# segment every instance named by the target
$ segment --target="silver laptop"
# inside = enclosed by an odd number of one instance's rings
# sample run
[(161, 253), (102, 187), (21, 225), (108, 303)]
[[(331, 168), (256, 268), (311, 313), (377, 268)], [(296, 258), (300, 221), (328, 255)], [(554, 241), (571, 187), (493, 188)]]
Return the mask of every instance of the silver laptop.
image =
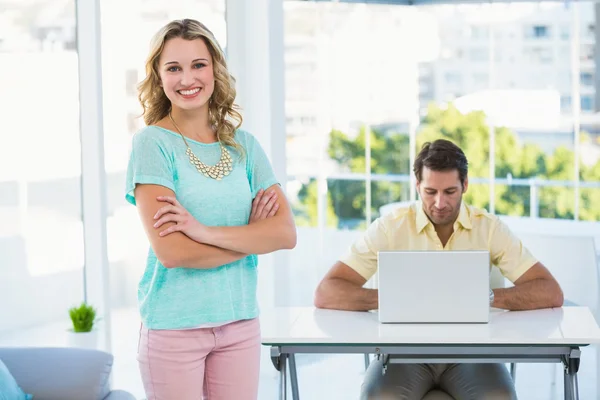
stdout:
[(383, 323), (487, 323), (489, 319), (489, 279), (490, 263), (488, 251), (387, 251), (378, 253), (378, 275), (379, 321)]

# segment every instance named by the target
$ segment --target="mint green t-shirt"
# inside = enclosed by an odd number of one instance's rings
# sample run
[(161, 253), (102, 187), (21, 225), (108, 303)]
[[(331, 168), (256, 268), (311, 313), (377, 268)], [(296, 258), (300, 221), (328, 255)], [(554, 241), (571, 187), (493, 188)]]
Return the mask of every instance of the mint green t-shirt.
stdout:
[[(234, 147), (227, 146), (233, 160), (233, 171), (220, 181), (205, 177), (190, 163), (183, 140), (178, 133), (156, 126), (147, 126), (134, 135), (126, 180), (126, 200), (135, 206), (134, 187), (138, 184), (157, 184), (173, 190), (179, 202), (201, 223), (210, 226), (238, 226), (248, 224), (253, 199), (258, 191), (278, 183), (266, 154), (256, 139), (250, 134), (242, 130), (236, 130), (235, 139), (246, 150), (242, 159)], [(250, 255), (240, 260), (212, 269), (173, 268), (167, 269), (160, 262), (150, 246), (148, 253), (145, 271), (138, 285), (138, 301), (143, 324), (150, 329), (178, 329), (198, 326), (203, 324), (255, 318), (259, 315), (256, 295), (257, 283), (257, 255)], [(214, 165), (219, 161), (221, 154), (219, 143), (206, 144), (185, 138), (196, 156), (207, 165)]]

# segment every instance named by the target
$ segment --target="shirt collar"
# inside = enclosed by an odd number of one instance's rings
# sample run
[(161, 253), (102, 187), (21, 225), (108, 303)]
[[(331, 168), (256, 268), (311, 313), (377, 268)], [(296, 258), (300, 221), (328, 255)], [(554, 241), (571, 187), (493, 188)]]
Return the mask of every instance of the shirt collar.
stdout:
[[(422, 202), (418, 201), (416, 204), (416, 228), (418, 233), (421, 233), (424, 228), (431, 222), (424, 211)], [(470, 217), (470, 213), (463, 200), (461, 205), (458, 217), (455, 223), (456, 228), (456, 224), (460, 224), (463, 228), (468, 230), (472, 229), (472, 225)]]
[(458, 218), (457, 217), (457, 222), (465, 229), (471, 230), (472, 228), (472, 223), (469, 210), (465, 204), (463, 200), (461, 203), (461, 207)]
[(429, 218), (428, 218), (423, 209), (423, 204), (420, 200), (416, 204), (416, 229), (418, 233), (421, 233), (422, 231), (430, 222)]

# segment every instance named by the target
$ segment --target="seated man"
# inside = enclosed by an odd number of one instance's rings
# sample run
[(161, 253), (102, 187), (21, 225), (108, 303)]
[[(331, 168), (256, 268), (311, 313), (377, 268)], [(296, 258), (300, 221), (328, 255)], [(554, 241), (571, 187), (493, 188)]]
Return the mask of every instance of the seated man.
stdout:
[[(504, 276), (514, 283), (514, 287), (490, 290), (490, 306), (511, 310), (525, 310), (563, 306), (563, 296), (560, 286), (548, 270), (537, 261), (499, 218), (482, 210), (462, 203), (462, 197), (468, 188), (468, 162), (462, 150), (445, 139), (425, 144), (415, 161), (414, 170), (420, 201), (406, 208), (401, 208), (373, 222), (362, 237), (353, 244), (349, 253), (334, 265), (319, 284), (315, 294), (315, 306), (321, 308), (362, 311), (378, 309), (378, 290), (363, 288), (364, 283), (376, 273), (378, 251), (393, 250), (486, 250), (490, 252), (491, 263), (498, 267)], [(516, 393), (510, 376), (504, 364), (390, 364), (382, 375), (383, 362), (380, 358), (369, 366), (362, 388), (361, 399), (446, 399), (451, 400), (516, 399)]]

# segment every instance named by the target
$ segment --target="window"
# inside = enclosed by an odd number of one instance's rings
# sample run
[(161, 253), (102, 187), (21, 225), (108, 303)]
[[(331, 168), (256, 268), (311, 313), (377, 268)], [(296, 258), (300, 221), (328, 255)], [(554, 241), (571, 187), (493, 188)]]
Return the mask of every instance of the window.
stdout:
[(290, 73), (299, 74), (310, 74), (314, 73), (317, 69), (317, 66), (313, 63), (303, 62), (305, 63), (290, 63), (286, 65), (286, 70), (290, 72)]
[(306, 126), (312, 126), (316, 125), (316, 117), (314, 116), (303, 116), (299, 118), (300, 124)]
[[(25, 329), (50, 323), (66, 323), (67, 309), (83, 301), (83, 275), (84, 255), (81, 184), (81, 154), (79, 120), (79, 107), (78, 56), (75, 46), (75, 1), (11, 2), (11, 18), (2, 19), (3, 40), (0, 44), (0, 99), (5, 117), (0, 135), (3, 144), (0, 149), (0, 252), (2, 259), (0, 270), (0, 319), (0, 336), (7, 332), (21, 332)], [(54, 343), (48, 336), (35, 345), (50, 345)], [(35, 76), (35, 96), (27, 87)], [(60, 15), (54, 12), (61, 9)], [(39, 77), (42, 70), (44, 78)]]
[(561, 112), (565, 113), (571, 111), (572, 103), (572, 101), (571, 96), (561, 96)]
[[(305, 104), (294, 101), (286, 89), (286, 134), (288, 138), (287, 168), (293, 170), (288, 191), (298, 226), (298, 242), (307, 248), (325, 249), (320, 257), (295, 250), (289, 270), (294, 293), (279, 291), (281, 298), (288, 297), (290, 304), (312, 305), (314, 285), (371, 221), (389, 208), (416, 199), (411, 179), (410, 137), (407, 132), (415, 132), (414, 151), (425, 142), (447, 136), (464, 149), (469, 159), (470, 187), (464, 198), (465, 202), (490, 210), (499, 215), (527, 218), (573, 219), (576, 213), (576, 192), (572, 184), (575, 146), (568, 122), (573, 120), (570, 92), (570, 13), (563, 4), (552, 2), (521, 2), (401, 7), (378, 4), (289, 0), (284, 2), (286, 18), (295, 22), (286, 25), (285, 40), (290, 41), (304, 30), (321, 34), (305, 37), (314, 46), (326, 45), (323, 52), (311, 59), (319, 68), (329, 72), (321, 82), (310, 87), (319, 101), (312, 113), (320, 124), (300, 139), (298, 118), (310, 116)], [(592, 136), (585, 146), (587, 167), (582, 169), (582, 180), (589, 186), (580, 192), (580, 219), (600, 221), (600, 184), (597, 136)], [(373, 67), (386, 63), (386, 53), (399, 53), (404, 57), (394, 73), (380, 73)], [(579, 7), (582, 28), (594, 17), (592, 2), (571, 2), (568, 7)], [(352, 62), (356, 47), (368, 49), (368, 62)], [(490, 126), (495, 125), (495, 155), (490, 154)], [(503, 40), (486, 41), (487, 32), (503, 32)], [(396, 112), (387, 114), (378, 112), (389, 105), (392, 95)], [(595, 65), (582, 65), (582, 72), (591, 72), (595, 79)], [(523, 223), (536, 230), (543, 224), (522, 219)], [(306, 273), (307, 266), (314, 266), (312, 282)], [(593, 99), (591, 86), (581, 92)], [(366, 169), (372, 172), (371, 183), (364, 177)], [(489, 163), (495, 157), (491, 180)], [(417, 126), (407, 126), (406, 121), (417, 121)], [(581, 125), (594, 119), (586, 115)], [(395, 39), (390, 51), (389, 37)], [(396, 26), (391, 22), (399, 20), (403, 23)], [(588, 397), (596, 398), (593, 389)], [(344, 78), (346, 68), (352, 71)]]
[(582, 62), (593, 61), (594, 59), (594, 45), (589, 44), (585, 44), (581, 46), (580, 55), (580, 59)]
[(473, 39), (485, 39), (489, 38), (489, 27), (487, 26), (471, 26), (470, 29), (470, 37)]
[(474, 48), (470, 49), (469, 54), (469, 59), (474, 62), (484, 62), (489, 60), (489, 50), (485, 48), (476, 47), (478, 48)]
[(441, 50), (441, 57), (442, 59), (453, 60), (459, 60), (463, 58), (463, 49), (447, 47), (446, 47)]
[(525, 37), (527, 38), (542, 39), (546, 39), (550, 38), (550, 27), (545, 25), (533, 25), (535, 26), (528, 27), (526, 28), (525, 33)]
[(462, 81), (462, 77), (460, 73), (455, 71), (450, 71), (445, 73), (445, 80), (447, 84), (452, 85), (460, 84)]
[(494, 51), (494, 62), (497, 63), (501, 63), (503, 60), (503, 49), (497, 48)]
[(478, 88), (487, 88), (489, 84), (489, 74), (485, 73), (474, 73), (472, 78), (473, 82), (474, 85)]
[(589, 72), (582, 72), (580, 75), (581, 81), (581, 85), (584, 86), (593, 86), (594, 84), (593, 74)]
[[(370, 152), (373, 174), (409, 174), (409, 151), (406, 121), (418, 117), (420, 90), (424, 102), (435, 96), (429, 89), (438, 80), (446, 84), (444, 72), (429, 66), (425, 57), (418, 60), (411, 56), (409, 61), (399, 47), (390, 50), (388, 37), (399, 37), (398, 46), (408, 42), (404, 38), (415, 33), (409, 27), (410, 17), (402, 7), (387, 5), (370, 5), (341, 2), (324, 3), (320, 2), (284, 1), (285, 19), (286, 60), (308, 48), (322, 48), (309, 60), (316, 64), (322, 79), (311, 79), (301, 89), (309, 91), (315, 100), (311, 106), (297, 101), (297, 93), (290, 93), (286, 87), (286, 105), (287, 167), (292, 173), (288, 186), (288, 196), (292, 205), (298, 229), (298, 242), (310, 246), (326, 246), (328, 255), (339, 257), (355, 235), (379, 215), (380, 207), (391, 202), (408, 200), (410, 191), (408, 180), (392, 181), (385, 178), (372, 182), (369, 188), (373, 195), (369, 204), (365, 196), (367, 186), (364, 179), (355, 175), (365, 173), (366, 136), (372, 137)], [(438, 48), (426, 47), (432, 55), (438, 53), (450, 63), (460, 58), (461, 50), (449, 42)], [(328, 266), (328, 262), (319, 262), (317, 253), (311, 253), (303, 263), (314, 266), (320, 276)], [(298, 303), (311, 304), (314, 287), (304, 285), (298, 291)], [(369, 49), (369, 58), (357, 60), (357, 42)], [(429, 30), (423, 38), (434, 41), (438, 31), (431, 22), (425, 22)], [(288, 272), (294, 277), (303, 272), (294, 260)], [(449, 82), (460, 82), (460, 71), (449, 70)], [(318, 228), (326, 229), (332, 235), (319, 236)], [(449, 35), (456, 37), (456, 29), (449, 29)], [(284, 73), (295, 73), (293, 66)], [(304, 46), (290, 49), (291, 44)], [(305, 32), (320, 32), (316, 36)], [(289, 87), (297, 86), (288, 80)], [(419, 60), (425, 63), (419, 69)]]
[(552, 63), (553, 59), (553, 54), (552, 49), (545, 47), (527, 47), (523, 49), (525, 59), (531, 63), (540, 64), (548, 64)]
[(581, 110), (584, 111), (589, 112), (594, 110), (594, 101), (592, 97), (588, 95), (583, 95), (585, 96), (581, 96)]

